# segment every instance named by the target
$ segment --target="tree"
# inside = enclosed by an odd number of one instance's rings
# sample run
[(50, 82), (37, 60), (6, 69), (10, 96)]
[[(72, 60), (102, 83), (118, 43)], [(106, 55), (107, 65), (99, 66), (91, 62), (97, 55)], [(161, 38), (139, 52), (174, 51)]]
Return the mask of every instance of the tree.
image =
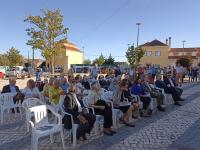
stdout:
[(6, 54), (1, 54), (0, 57), (0, 65), (3, 66), (9, 66), (9, 63), (8, 58)]
[(110, 65), (108, 66), (114, 65), (115, 61), (113, 57), (112, 58), (111, 53), (107, 59), (105, 59), (104, 65)]
[(176, 63), (180, 63), (181, 65), (182, 66), (188, 68), (190, 67), (192, 63), (191, 58), (187, 57), (182, 57), (178, 59)]
[(37, 49), (41, 50), (42, 55), (49, 63), (51, 67), (52, 73), (54, 73), (55, 61), (55, 57), (62, 48), (63, 50), (63, 43), (67, 43), (67, 34), (68, 28), (65, 28), (63, 24), (63, 17), (59, 9), (58, 9), (54, 11), (48, 10), (42, 10), (42, 16), (29, 16), (23, 21), (31, 23), (33, 27), (26, 29), (27, 33), (27, 35), (32, 39), (28, 40), (27, 45), (31, 46), (33, 50)]
[(9, 49), (6, 54), (9, 64), (9, 66), (13, 67), (14, 66), (19, 65), (23, 63), (23, 57), (20, 53), (20, 51), (16, 49), (13, 47)]
[(141, 59), (144, 55), (144, 50), (143, 49), (139, 47), (140, 48), (134, 48), (134, 46), (130, 46), (127, 51), (126, 53), (126, 57), (132, 69), (135, 69), (139, 63)]
[(104, 64), (105, 60), (105, 58), (102, 54), (101, 52), (101, 55), (93, 61), (93, 64), (98, 64), (100, 66)]
[(89, 59), (85, 59), (83, 63), (86, 64), (91, 64), (91, 60)]

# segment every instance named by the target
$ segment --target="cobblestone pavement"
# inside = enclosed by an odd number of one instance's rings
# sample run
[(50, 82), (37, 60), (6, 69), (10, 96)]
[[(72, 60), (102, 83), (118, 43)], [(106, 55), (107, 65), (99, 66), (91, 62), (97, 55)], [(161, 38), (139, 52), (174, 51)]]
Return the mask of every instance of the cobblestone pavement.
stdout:
[[(193, 127), (200, 118), (200, 101), (198, 101), (200, 94), (198, 90), (200, 86), (196, 84), (186, 84), (184, 87), (184, 95), (187, 99), (182, 107), (178, 107), (173, 105), (168, 107), (166, 112), (162, 113), (157, 111), (151, 118), (142, 118), (135, 122), (136, 126), (135, 128), (130, 128), (120, 125), (116, 135), (112, 137), (100, 135), (94, 135), (90, 136), (86, 142), (78, 141), (77, 149), (83, 150), (114, 149), (131, 149), (136, 150), (140, 149), (142, 150), (159, 149), (159, 150), (171, 148), (178, 148), (178, 150), (182, 150), (181, 147), (176, 146), (181, 144), (177, 139), (182, 137), (184, 140), (186, 135), (184, 136), (188, 129), (193, 129)], [(0, 150), (30, 150), (30, 140), (31, 142), (30, 133), (26, 133), (26, 127), (24, 119), (20, 120), (20, 115), (18, 114), (15, 118), (14, 114), (8, 114), (4, 119), (4, 124), (0, 124)], [(40, 140), (39, 145), (40, 150), (54, 150), (62, 149), (61, 139), (59, 134), (54, 136), (54, 141), (51, 145), (49, 138), (45, 138)], [(72, 149), (72, 147), (69, 136), (66, 132), (65, 134), (65, 138), (67, 149)], [(191, 139), (194, 136), (190, 135), (187, 139)], [(22, 117), (25, 118), (25, 116)], [(192, 144), (192, 142), (189, 143)]]

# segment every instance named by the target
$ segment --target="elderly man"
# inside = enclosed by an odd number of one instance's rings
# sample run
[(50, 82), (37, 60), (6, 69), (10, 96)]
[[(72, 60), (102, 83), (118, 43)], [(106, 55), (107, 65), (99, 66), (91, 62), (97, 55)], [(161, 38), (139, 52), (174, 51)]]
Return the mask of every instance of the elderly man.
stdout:
[(157, 107), (159, 111), (165, 111), (165, 109), (166, 108), (162, 107), (164, 99), (164, 95), (157, 90), (151, 87), (150, 84), (149, 80), (149, 76), (150, 75), (146, 74), (144, 80), (141, 84), (143, 88), (146, 93), (149, 93), (152, 98), (156, 98), (157, 102), (158, 107), (157, 105)]
[[(24, 98), (24, 96), (20, 91), (18, 86), (16, 86), (16, 79), (14, 77), (10, 77), (9, 80), (9, 84), (3, 87), (1, 94), (2, 93), (13, 93), (14, 97), (13, 98), (14, 103), (15, 103), (20, 100), (23, 100)], [(12, 111), (14, 114), (14, 109)], [(17, 108), (17, 112), (19, 112), (19, 111)]]
[(159, 74), (157, 74), (156, 79), (157, 77), (157, 81), (155, 83), (156, 87), (164, 89), (165, 93), (168, 93), (172, 95), (174, 102), (175, 105), (180, 106), (182, 105), (177, 101), (180, 101), (180, 97), (175, 89), (175, 88), (170, 86), (170, 87), (167, 86), (164, 81), (161, 80), (161, 75)]

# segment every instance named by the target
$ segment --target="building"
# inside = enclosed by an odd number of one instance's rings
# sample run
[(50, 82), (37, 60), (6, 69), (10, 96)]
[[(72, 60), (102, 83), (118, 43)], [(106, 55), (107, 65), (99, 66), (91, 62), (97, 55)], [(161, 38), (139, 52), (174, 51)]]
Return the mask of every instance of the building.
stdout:
[(173, 66), (175, 65), (177, 60), (183, 57), (187, 57), (187, 58), (191, 59), (192, 63), (192, 64), (197, 65), (198, 65), (198, 64), (200, 61), (200, 48), (171, 48), (169, 52), (169, 56), (168, 57), (169, 61), (169, 65)]
[(69, 68), (70, 68), (71, 64), (83, 64), (84, 57), (84, 53), (80, 50), (79, 50), (75, 44), (71, 43), (64, 43), (64, 49), (58, 50), (58, 54), (55, 58), (55, 67), (58, 67), (59, 66), (63, 68), (64, 69), (64, 73), (67, 73)]
[[(168, 66), (169, 62), (168, 58), (170, 47), (170, 45), (166, 43), (166, 44), (159, 41), (159, 40), (156, 39), (150, 42), (144, 43), (146, 44), (141, 45), (141, 47), (145, 52), (144, 56), (141, 59), (140, 64), (145, 65), (143, 66), (147, 65), (151, 65), (153, 64), (161, 66), (159, 67), (164, 67)], [(169, 42), (170, 44), (171, 42), (171, 37)]]

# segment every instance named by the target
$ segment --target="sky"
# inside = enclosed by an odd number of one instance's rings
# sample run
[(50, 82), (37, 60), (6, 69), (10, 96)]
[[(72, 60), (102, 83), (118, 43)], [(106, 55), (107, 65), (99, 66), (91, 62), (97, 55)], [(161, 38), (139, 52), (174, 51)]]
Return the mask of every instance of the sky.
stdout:
[[(200, 47), (200, 41), (199, 37), (200, 33), (200, 1), (198, 0), (0, 0), (0, 11), (1, 9), (0, 18), (0, 53), (4, 53), (13, 46), (21, 51), (21, 54), (27, 57), (29, 50), (30, 56), (32, 52), (31, 47), (26, 45), (26, 43), (29, 38), (26, 34), (25, 28), (29, 28), (31, 24), (23, 22), (25, 18), (30, 15), (41, 15), (41, 9), (46, 9), (55, 10), (59, 8), (64, 18), (64, 26), (69, 28), (68, 39), (71, 42), (75, 44), (82, 50), (84, 46), (85, 59), (94, 59), (102, 53), (106, 57), (108, 57), (110, 53), (114, 57), (116, 61), (126, 61), (125, 54), (129, 43), (130, 44), (136, 43), (137, 39), (137, 28), (136, 23), (141, 22), (140, 29), (139, 44), (140, 44), (157, 39), (165, 43), (165, 38), (172, 37), (172, 47), (182, 47), (182, 41), (185, 40), (185, 47)], [(36, 52), (36, 58), (42, 58), (38, 49)]]

